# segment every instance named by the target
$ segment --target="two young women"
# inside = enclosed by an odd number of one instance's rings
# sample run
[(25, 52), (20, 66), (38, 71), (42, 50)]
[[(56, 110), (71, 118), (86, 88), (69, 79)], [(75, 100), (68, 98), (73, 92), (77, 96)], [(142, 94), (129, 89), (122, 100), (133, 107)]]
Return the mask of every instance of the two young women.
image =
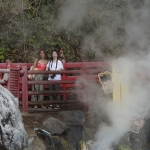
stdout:
[[(37, 61), (35, 67), (36, 65), (37, 70), (62, 70), (63, 68), (62, 62), (59, 59), (59, 55), (57, 51), (55, 50), (53, 50), (51, 54), (51, 58), (48, 62), (47, 57), (47, 55), (45, 50), (40, 50), (39, 53), (39, 57)], [(54, 74), (49, 74), (48, 80), (50, 81), (51, 80), (61, 80), (61, 76), (60, 74), (52, 75)], [(44, 95), (40, 95), (36, 96), (37, 95), (32, 95), (31, 100), (32, 101), (43, 101), (44, 99)], [(49, 86), (49, 90), (60, 90), (60, 84), (50, 84)], [(32, 90), (42, 91), (44, 90), (44, 86), (42, 85), (33, 85), (32, 88)], [(35, 75), (35, 80), (43, 80), (43, 76), (42, 74), (39, 74)], [(56, 94), (56, 98), (57, 100), (61, 100), (61, 98), (60, 94)], [(52, 94), (50, 94), (49, 98), (50, 100), (54, 100), (54, 95)], [(38, 108), (37, 104), (36, 106), (35, 104), (34, 108)], [(47, 108), (42, 105), (41, 107), (43, 108)], [(35, 62), (34, 63), (35, 65)]]

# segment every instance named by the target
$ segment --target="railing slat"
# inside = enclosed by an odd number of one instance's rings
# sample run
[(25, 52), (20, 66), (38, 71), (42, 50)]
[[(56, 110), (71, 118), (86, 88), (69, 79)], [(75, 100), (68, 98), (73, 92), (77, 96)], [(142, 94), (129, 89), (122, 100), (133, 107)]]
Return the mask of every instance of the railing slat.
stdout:
[(56, 81), (36, 81), (32, 80), (34, 81), (28, 81), (28, 85), (32, 85), (36, 84), (34, 85), (39, 84), (45, 84), (43, 85), (48, 84), (73, 84), (77, 81), (73, 80), (67, 81), (60, 80)]
[(72, 93), (73, 94), (77, 93), (77, 90), (61, 90), (57, 91), (53, 90), (49, 90), (45, 91), (28, 91), (28, 94), (31, 95), (37, 95), (50, 94), (68, 94)]
[(41, 105), (44, 104), (42, 105), (47, 104), (62, 104), (69, 103), (67, 104), (72, 103), (80, 103), (80, 101), (78, 100), (64, 100), (66, 101), (58, 100), (49, 100), (47, 101), (29, 101), (29, 105), (33, 105), (37, 104)]

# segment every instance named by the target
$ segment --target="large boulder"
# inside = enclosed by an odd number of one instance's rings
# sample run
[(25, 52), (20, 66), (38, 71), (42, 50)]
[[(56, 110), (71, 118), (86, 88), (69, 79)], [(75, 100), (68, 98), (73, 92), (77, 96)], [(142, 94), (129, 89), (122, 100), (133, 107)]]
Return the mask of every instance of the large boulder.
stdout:
[(22, 121), (22, 117), (17, 105), (18, 103), (14, 96), (6, 89), (2, 86), (0, 84), (0, 149), (3, 150), (22, 150), (26, 147), (28, 146), (28, 137), (24, 127), (24, 125)]
[(56, 134), (59, 135), (63, 133), (65, 129), (65, 124), (57, 119), (52, 117), (49, 118), (43, 122), (44, 129), (45, 129), (51, 133), (52, 135)]

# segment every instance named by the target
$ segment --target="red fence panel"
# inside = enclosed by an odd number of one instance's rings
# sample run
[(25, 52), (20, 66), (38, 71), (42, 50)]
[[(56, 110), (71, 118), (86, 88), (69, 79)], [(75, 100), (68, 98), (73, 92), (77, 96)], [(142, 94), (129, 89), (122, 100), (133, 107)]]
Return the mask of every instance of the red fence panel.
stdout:
[(19, 92), (20, 84), (20, 69), (18, 68), (14, 68), (12, 69), (11, 67), (10, 71), (9, 78), (10, 85), (9, 83), (9, 89), (10, 91), (14, 96), (19, 98), (20, 90)]

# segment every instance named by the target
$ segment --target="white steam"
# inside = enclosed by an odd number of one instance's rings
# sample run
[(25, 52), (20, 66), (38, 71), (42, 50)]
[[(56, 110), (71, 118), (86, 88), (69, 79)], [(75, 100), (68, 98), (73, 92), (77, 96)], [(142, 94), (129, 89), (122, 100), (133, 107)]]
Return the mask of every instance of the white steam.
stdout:
[[(129, 88), (129, 94), (123, 97), (122, 98), (121, 102), (115, 103), (107, 103), (105, 108), (107, 109), (107, 114), (109, 117), (111, 123), (109, 124), (105, 123), (101, 124), (99, 130), (96, 135), (96, 143), (93, 147), (93, 150), (106, 150), (112, 146), (113, 144), (117, 144), (122, 137), (129, 131), (130, 131), (130, 126), (131, 120), (134, 116), (139, 114), (143, 114), (143, 115), (148, 112), (149, 106), (150, 97), (149, 88), (150, 82), (146, 75), (150, 73), (150, 66), (146, 65), (147, 66), (142, 66), (150, 61), (148, 58), (144, 60), (140, 60), (139, 62), (131, 61), (129, 59), (121, 58), (119, 60), (120, 66), (122, 66), (123, 70), (131, 72), (130, 73), (129, 77), (130, 81)], [(141, 68), (143, 67), (148, 71), (144, 72)], [(126, 78), (121, 78), (121, 83)], [(150, 117), (148, 114), (147, 115), (147, 117)]]
[(73, 1), (71, 0), (68, 0), (64, 1), (63, 5), (60, 10), (60, 23), (59, 23), (62, 28), (75, 28), (81, 25), (84, 18), (87, 17), (87, 4), (92, 0), (77, 0)]
[(145, 5), (139, 9), (136, 9), (130, 8), (132, 19), (129, 23), (128, 21), (125, 26), (126, 28), (127, 37), (125, 43), (126, 48), (129, 50), (133, 43), (138, 45), (138, 48), (145, 49), (149, 48), (150, 42), (150, 35), (149, 28), (150, 24), (149, 15), (150, 11), (149, 6), (150, 2), (148, 1), (146, 2), (145, 0)]
[[(106, 102), (107, 96), (100, 92), (100, 86), (93, 85), (84, 79), (79, 80), (76, 84), (80, 84), (82, 82), (87, 85), (88, 97), (82, 99), (92, 105), (89, 107), (99, 115), (104, 115), (108, 117), (109, 122), (104, 122), (100, 124), (99, 129), (96, 135), (96, 143), (93, 148), (93, 150), (106, 150), (112, 146), (113, 144), (117, 144), (122, 137), (130, 130), (130, 122), (133, 117), (141, 112), (142, 114), (147, 113), (149, 108), (150, 86), (150, 82), (149, 78), (150, 72), (150, 29), (149, 31), (150, 25), (149, 15), (150, 13), (150, 0), (145, 0), (140, 4), (136, 6), (133, 1), (126, 1), (126, 10), (123, 11), (128, 15), (124, 17), (129, 17), (130, 19), (126, 22), (123, 21), (121, 15), (122, 10), (118, 10), (118, 12), (115, 10), (107, 10), (102, 3), (98, 5), (95, 10), (99, 10), (92, 14), (95, 15), (99, 15), (101, 19), (105, 19), (102, 17), (107, 17), (111, 19), (111, 24), (107, 24), (106, 26), (100, 26), (96, 28), (92, 34), (87, 35), (82, 42), (82, 46), (84, 50), (89, 48), (94, 51), (97, 56), (98, 57), (102, 55), (101, 49), (101, 45), (107, 43), (113, 43), (117, 41), (123, 42), (124, 50), (128, 53), (123, 57), (118, 59), (123, 72), (128, 70), (129, 86), (129, 90), (128, 95), (124, 97), (122, 101), (118, 105), (114, 105), (111, 99)], [(61, 13), (60, 21), (63, 28), (72, 27), (74, 28), (82, 25), (82, 20), (87, 17), (88, 12), (87, 6), (92, 1), (88, 0), (76, 1), (67, 0), (65, 4), (60, 11)], [(123, 28), (125, 29), (125, 38), (116, 38), (115, 33), (116, 27)], [(95, 0), (91, 6), (96, 6)], [(121, 82), (124, 81), (123, 74), (122, 75)], [(150, 117), (148, 113), (146, 117)], [(111, 7), (112, 2), (111, 0), (110, 5)]]

